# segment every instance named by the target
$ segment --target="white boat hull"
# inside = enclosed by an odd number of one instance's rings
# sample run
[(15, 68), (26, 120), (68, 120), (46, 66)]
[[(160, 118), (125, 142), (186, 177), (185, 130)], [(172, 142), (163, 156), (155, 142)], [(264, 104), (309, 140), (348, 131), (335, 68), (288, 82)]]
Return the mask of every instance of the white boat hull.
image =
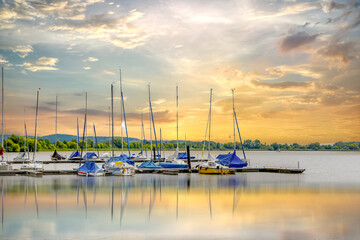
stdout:
[(43, 165), (39, 163), (30, 163), (26, 164), (23, 164), (20, 168), (20, 170), (28, 170), (41, 171), (45, 170), (43, 169)]
[(133, 168), (121, 168), (114, 170), (112, 173), (112, 175), (123, 176), (131, 176), (135, 174), (135, 169)]
[(1, 162), (0, 165), (0, 170), (4, 171), (11, 170), (12, 170), (12, 166), (5, 162)]
[(78, 171), (77, 170), (77, 174), (80, 176), (93, 176), (91, 177), (103, 176), (104, 174), (104, 172), (87, 173), (86, 172)]

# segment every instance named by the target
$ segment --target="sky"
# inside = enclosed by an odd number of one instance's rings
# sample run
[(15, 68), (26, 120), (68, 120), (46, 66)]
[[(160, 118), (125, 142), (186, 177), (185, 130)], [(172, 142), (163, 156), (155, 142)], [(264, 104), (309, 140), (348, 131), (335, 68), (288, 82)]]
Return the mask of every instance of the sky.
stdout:
[(33, 135), (35, 114), (36, 92), (40, 87), (38, 134), (42, 136), (55, 133), (55, 99), (58, 95), (58, 133), (76, 135), (76, 118), (83, 126), (86, 91), (88, 95), (88, 135), (93, 135), (92, 124), (96, 125), (97, 135), (109, 136), (110, 84), (114, 84), (115, 136), (121, 132), (119, 72), (121, 67), (127, 124), (130, 137), (141, 138), (141, 117), (143, 113), (146, 138), (149, 139), (148, 83), (151, 87), (151, 97), (157, 134), (162, 130), (162, 139), (176, 140), (176, 86), (179, 86), (179, 139), (204, 140), (209, 107), (210, 89), (213, 89), (211, 141), (231, 142), (233, 137), (232, 96), (231, 89), (235, 88), (235, 107), (243, 139), (258, 139), (263, 142), (294, 143), (360, 141), (360, 1), (305, 1), (195, 0), (133, 0), (129, 1), (101, 0), (46, 0), (2, 0), (0, 4), (0, 63), (4, 68), (5, 94), (5, 133), (24, 135), (24, 120), (26, 120), (29, 135)]

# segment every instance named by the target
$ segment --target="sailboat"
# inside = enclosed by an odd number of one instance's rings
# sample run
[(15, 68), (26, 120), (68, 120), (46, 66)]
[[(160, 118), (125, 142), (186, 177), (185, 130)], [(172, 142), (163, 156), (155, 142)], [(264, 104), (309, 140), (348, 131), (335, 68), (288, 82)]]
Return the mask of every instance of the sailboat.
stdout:
[(22, 170), (29, 170), (36, 175), (40, 174), (42, 173), (38, 171), (43, 171), (43, 164), (36, 161), (37, 142), (37, 123), (38, 113), (39, 95), (39, 91), (38, 89), (37, 94), (36, 108), (35, 121), (35, 136), (34, 147), (33, 158), (31, 162), (29, 163), (24, 164), (19, 168)]
[[(134, 175), (135, 171), (134, 162), (127, 157), (126, 155), (122, 154), (118, 157), (115, 157), (114, 150), (114, 121), (113, 114), (114, 116), (113, 109), (113, 84), (111, 84), (111, 107), (112, 129), (112, 156), (103, 166), (104, 170), (114, 175), (118, 175), (127, 176)], [(123, 95), (121, 89), (121, 98), (123, 101)], [(130, 148), (128, 143), (129, 151), (129, 157), (130, 155)], [(124, 103), (123, 105), (123, 111), (124, 109)]]
[[(150, 125), (150, 146), (152, 149), (152, 134), (151, 125), (153, 125), (154, 135), (156, 144), (156, 148), (158, 148), (156, 136), (155, 126), (154, 121), (152, 110), (150, 92), (150, 83), (148, 86), (149, 97), (149, 101)], [(150, 160), (143, 163), (139, 166), (137, 167), (140, 169), (157, 169), (161, 167), (160, 164), (158, 165), (155, 164), (153, 160), (154, 159), (156, 159), (156, 153), (153, 158), (152, 155), (152, 150), (151, 152), (150, 150), (151, 154)], [(155, 153), (155, 150), (154, 151)]]
[(11, 170), (12, 168), (12, 166), (8, 164), (8, 163), (4, 161), (4, 81), (3, 66), (2, 68), (2, 148), (0, 150), (1, 159), (0, 164), (0, 170)]
[(56, 94), (56, 106), (55, 127), (55, 149), (54, 153), (50, 156), (51, 158), (51, 160), (63, 160), (67, 158), (65, 157), (64, 157), (58, 153), (56, 149), (57, 149), (57, 118), (58, 102), (58, 98)]
[[(24, 122), (25, 137), (24, 148), (24, 152), (20, 152), (15, 158), (12, 159), (15, 161), (26, 161), (30, 159), (29, 147), (28, 142), (27, 134), (26, 121), (24, 116)], [(24, 114), (25, 116), (25, 108), (24, 110)]]
[(203, 146), (203, 152), (205, 147), (205, 142), (207, 134), (207, 130), (208, 132), (208, 155), (204, 162), (203, 160), (198, 167), (199, 173), (202, 174), (228, 174), (230, 171), (228, 167), (223, 166), (216, 162), (216, 160), (210, 153), (211, 133), (211, 117), (212, 97), (212, 89), (210, 89), (210, 103), (208, 119), (205, 134), (205, 138)]
[(79, 151), (79, 129), (78, 116), (77, 119), (77, 150), (71, 153), (71, 154), (68, 159), (69, 160), (81, 160), (82, 158), (82, 156), (80, 152)]
[(174, 154), (169, 156), (164, 162), (160, 164), (162, 168), (173, 168), (177, 169), (179, 168), (184, 169), (188, 168), (188, 164), (182, 159), (178, 159), (179, 153), (178, 131), (178, 86), (176, 86), (176, 110), (177, 110), (176, 114), (177, 122), (176, 120), (177, 139), (177, 146), (176, 150)]
[[(238, 168), (245, 167), (248, 165), (246, 161), (246, 157), (245, 153), (239, 128), (236, 115), (234, 101), (234, 93), (235, 89), (232, 89), (232, 93), (233, 111), (233, 126), (234, 146), (234, 151), (233, 153), (225, 154), (221, 154), (216, 158), (219, 159), (217, 163), (230, 168)], [(236, 154), (236, 141), (235, 126), (235, 122), (236, 124), (240, 141), (242, 148), (243, 156), (244, 156), (243, 160), (239, 158)]]
[[(82, 158), (81, 157), (79, 164), (79, 168), (75, 170), (79, 176), (94, 176), (92, 177), (102, 176), (104, 175), (104, 171), (95, 164), (95, 162), (88, 162), (86, 156), (85, 154), (85, 162), (82, 166), (81, 163)], [(83, 143), (86, 134), (87, 116), (87, 92), (85, 92), (85, 115), (84, 120), (83, 139)], [(84, 145), (82, 143), (81, 152), (82, 153)]]
[(84, 124), (83, 139), (83, 143), (85, 140), (85, 152), (86, 152), (83, 158), (86, 162), (89, 159), (97, 159), (99, 158), (96, 154), (95, 152), (87, 152), (87, 91), (85, 94), (85, 117)]
[(95, 177), (98, 176), (102, 176), (104, 175), (104, 171), (95, 164), (95, 162), (90, 162), (86, 161), (82, 166), (77, 169), (76, 170), (78, 175), (81, 176), (91, 176)]

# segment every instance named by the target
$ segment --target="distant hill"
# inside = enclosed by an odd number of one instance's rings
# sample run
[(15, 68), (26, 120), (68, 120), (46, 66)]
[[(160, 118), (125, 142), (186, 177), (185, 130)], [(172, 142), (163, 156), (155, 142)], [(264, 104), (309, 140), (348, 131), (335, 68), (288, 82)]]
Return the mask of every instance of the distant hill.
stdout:
[[(62, 134), (57, 134), (57, 139), (61, 141), (67, 140), (65, 141), (71, 141), (74, 137), (76, 140), (77, 136), (74, 135)], [(47, 139), (51, 142), (54, 142), (55, 140), (55, 134), (51, 134), (53, 135), (48, 135), (40, 137), (38, 138), (41, 139)], [(102, 136), (97, 136), (97, 138), (98, 142), (102, 142), (111, 140), (111, 138)], [(129, 142), (139, 141), (139, 139), (135, 138), (133, 138), (129, 137)], [(94, 137), (90, 136), (87, 137), (93, 139), (94, 139)], [(115, 136), (115, 138), (120, 138), (119, 136)], [(80, 140), (82, 140), (82, 136), (80, 136)], [(124, 138), (124, 142), (126, 140), (125, 136)]]
[[(74, 135), (64, 134), (57, 134), (57, 139), (60, 141), (65, 141), (63, 140), (70, 141), (74, 138), (78, 138)], [(51, 142), (53, 143), (55, 140), (55, 134), (50, 134), (52, 135), (49, 135), (38, 137), (38, 139), (47, 139)], [(98, 136), (97, 138), (98, 142), (102, 142), (111, 140), (112, 139), (108, 137)], [(129, 142), (139, 141), (139, 139), (129, 137)], [(11, 137), (11, 135), (4, 135), (4, 137), (5, 139)], [(93, 139), (94, 139), (94, 137), (90, 136), (87, 137)], [(115, 138), (120, 138), (119, 136), (115, 136)], [(28, 137), (32, 138), (35, 136), (29, 136)], [(82, 136), (80, 136), (80, 140), (82, 140)], [(124, 138), (124, 142), (126, 140), (125, 136)], [(1, 141), (1, 135), (0, 137), (0, 143)]]

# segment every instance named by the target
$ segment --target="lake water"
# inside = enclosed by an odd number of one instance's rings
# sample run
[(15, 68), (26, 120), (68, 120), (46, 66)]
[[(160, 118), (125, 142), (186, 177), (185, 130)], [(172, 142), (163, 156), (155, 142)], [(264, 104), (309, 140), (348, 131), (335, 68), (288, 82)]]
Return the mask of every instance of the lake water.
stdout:
[[(211, 176), (195, 174), (180, 174), (176, 176), (153, 174), (140, 174), (130, 177), (115, 177), (111, 176), (94, 178), (79, 177), (74, 175), (33, 177), (19, 176), (0, 176), (1, 191), (2, 225), (0, 232), (0, 239), (111, 239), (115, 238), (140, 239), (360, 239), (360, 152), (247, 152), (251, 167), (278, 167), (297, 168), (298, 164), (307, 170), (302, 174), (250, 173), (239, 173), (227, 176)], [(43, 166), (47, 169), (72, 169), (78, 164), (49, 164)], [(50, 153), (38, 153), (38, 160), (48, 160)], [(7, 158), (12, 159), (13, 155), (9, 154)]]

